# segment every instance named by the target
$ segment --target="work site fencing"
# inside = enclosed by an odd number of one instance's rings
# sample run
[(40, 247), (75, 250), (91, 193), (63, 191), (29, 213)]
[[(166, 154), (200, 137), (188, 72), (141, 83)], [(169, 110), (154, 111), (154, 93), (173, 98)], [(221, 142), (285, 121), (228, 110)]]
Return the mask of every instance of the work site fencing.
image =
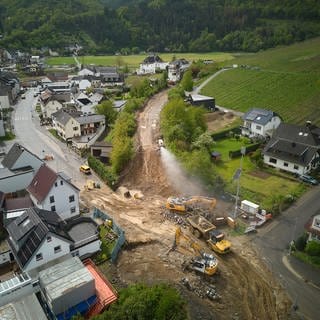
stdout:
[(95, 219), (100, 219), (105, 222), (106, 221), (112, 221), (112, 229), (118, 236), (117, 240), (116, 240), (114, 248), (112, 249), (111, 256), (111, 262), (115, 262), (121, 249), (121, 248), (125, 242), (125, 232), (115, 223), (113, 218), (107, 214), (108, 213), (103, 212), (97, 208), (94, 208), (93, 217)]

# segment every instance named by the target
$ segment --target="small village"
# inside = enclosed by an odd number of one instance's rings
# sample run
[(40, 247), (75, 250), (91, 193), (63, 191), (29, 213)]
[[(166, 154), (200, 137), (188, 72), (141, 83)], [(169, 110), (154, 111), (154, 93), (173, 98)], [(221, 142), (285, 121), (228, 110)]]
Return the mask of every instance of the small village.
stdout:
[[(42, 57), (22, 55), (25, 62), (23, 69), (30, 80), (21, 81), (9, 67), (14, 64), (14, 58), (7, 53), (2, 52), (2, 57), (7, 56), (5, 66), (0, 73), (0, 137), (16, 132), (13, 121), (16, 105), (27, 98), (32, 100), (31, 121), (77, 157), (81, 166), (73, 167), (77, 175), (54, 169), (52, 162), (58, 168), (56, 156), (43, 147), (40, 152), (31, 150), (21, 142), (13, 140), (9, 148), (1, 141), (0, 177), (1, 244), (0, 249), (0, 318), (10, 319), (11, 314), (23, 314), (26, 319), (70, 319), (79, 313), (87, 319), (108, 309), (119, 297), (114, 279), (109, 279), (99, 267), (100, 263), (108, 261), (115, 265), (119, 255), (123, 257), (131, 245), (128, 255), (134, 252), (134, 247), (139, 240), (132, 240), (134, 234), (129, 223), (123, 226), (121, 214), (130, 209), (130, 205), (138, 211), (140, 207), (156, 215), (155, 221), (169, 233), (164, 238), (166, 257), (162, 259), (167, 264), (182, 264), (181, 271), (175, 271), (182, 284), (191, 294), (214, 303), (223, 299), (224, 293), (222, 287), (202, 280), (195, 286), (194, 272), (216, 277), (220, 268), (223, 275), (238, 272), (228, 270), (222, 265), (230, 263), (241, 250), (245, 251), (246, 240), (240, 240), (232, 235), (242, 226), (242, 239), (249, 239), (259, 233), (278, 217), (257, 203), (239, 197), (242, 169), (242, 158), (262, 147), (261, 160), (265, 166), (274, 170), (275, 175), (282, 173), (290, 180), (300, 183), (309, 188), (317, 187), (319, 181), (311, 174), (319, 168), (320, 158), (320, 129), (309, 120), (303, 126), (284, 122), (279, 114), (267, 108), (254, 107), (244, 114), (231, 115), (240, 119), (241, 123), (236, 130), (224, 130), (220, 136), (213, 136), (213, 140), (218, 141), (231, 136), (243, 137), (251, 142), (246, 146), (229, 152), (229, 158), (239, 158), (239, 168), (232, 179), (237, 184), (237, 194), (231, 195), (226, 193), (216, 198), (194, 194), (171, 194), (156, 192), (147, 200), (148, 187), (135, 189), (133, 179), (128, 184), (119, 182), (113, 190), (108, 188), (87, 161), (88, 154), (106, 164), (110, 163), (113, 144), (104, 140), (110, 128), (104, 115), (97, 112), (97, 106), (106, 101), (110, 102), (117, 113), (121, 113), (128, 102), (124, 98), (131, 87), (126, 84), (126, 74), (116, 67), (88, 66), (79, 65), (75, 73), (63, 71), (44, 74)], [(192, 62), (182, 58), (169, 62), (163, 62), (158, 55), (149, 55), (135, 72), (136, 76), (153, 75), (167, 71), (167, 85), (173, 86), (179, 83)], [(205, 109), (207, 113), (219, 115), (218, 121), (233, 111), (216, 105), (214, 97), (202, 95), (197, 91), (185, 92), (185, 101), (193, 106)], [(320, 241), (320, 214), (303, 222), (310, 241)], [(152, 137), (152, 145), (149, 151), (159, 159), (167, 144), (158, 131)], [(120, 199), (118, 217), (107, 205), (108, 201), (102, 203), (103, 192), (111, 199)], [(215, 147), (210, 153), (212, 163), (221, 161), (223, 154)], [(149, 235), (144, 235), (147, 239), (140, 243), (152, 243), (160, 240)], [(291, 304), (285, 298), (281, 298), (286, 308)], [(146, 152), (145, 146), (141, 143), (140, 148)], [(284, 319), (285, 310), (279, 318)], [(240, 67), (234, 64), (230, 69)], [(288, 244), (293, 251), (294, 244)], [(153, 208), (152, 201), (157, 202)]]

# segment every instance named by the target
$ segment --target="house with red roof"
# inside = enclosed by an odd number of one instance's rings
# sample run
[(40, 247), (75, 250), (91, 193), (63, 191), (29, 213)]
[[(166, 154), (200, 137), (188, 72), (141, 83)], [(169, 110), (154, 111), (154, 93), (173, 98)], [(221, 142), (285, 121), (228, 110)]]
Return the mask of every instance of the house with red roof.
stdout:
[(56, 212), (64, 220), (71, 218), (75, 216), (79, 215), (79, 194), (80, 190), (71, 182), (71, 178), (67, 177), (63, 172), (57, 173), (44, 164), (40, 167), (27, 189), (34, 204), (34, 205), (40, 209)]

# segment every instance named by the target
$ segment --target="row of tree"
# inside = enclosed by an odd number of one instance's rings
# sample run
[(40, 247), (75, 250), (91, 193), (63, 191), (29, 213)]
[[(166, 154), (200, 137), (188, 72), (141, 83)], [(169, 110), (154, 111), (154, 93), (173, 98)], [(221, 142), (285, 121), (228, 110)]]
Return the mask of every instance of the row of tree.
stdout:
[(63, 53), (69, 45), (77, 43), (84, 46), (86, 53), (112, 53), (123, 50), (127, 53), (136, 53), (140, 51), (162, 51), (184, 52), (188, 51), (199, 52), (218, 50), (234, 50), (255, 51), (281, 44), (286, 44), (312, 37), (320, 34), (320, 4), (318, 0), (298, 1), (286, 0), (281, 1), (273, 0), (266, 1), (238, 0), (155, 0), (151, 1), (143, 0), (139, 1), (125, 0), (114, 3), (111, 9), (109, 1), (91, 0), (55, 1), (31, 0), (0, 0), (0, 28), (2, 35), (0, 42), (3, 46), (16, 49), (25, 49), (49, 47), (58, 50)]

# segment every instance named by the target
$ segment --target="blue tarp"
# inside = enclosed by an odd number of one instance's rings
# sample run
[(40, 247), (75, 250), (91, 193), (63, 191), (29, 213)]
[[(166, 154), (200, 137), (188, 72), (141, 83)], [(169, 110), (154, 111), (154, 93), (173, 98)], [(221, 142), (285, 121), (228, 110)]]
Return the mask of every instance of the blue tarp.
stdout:
[(95, 303), (97, 299), (96, 295), (94, 295), (92, 296), (86, 300), (81, 302), (75, 306), (74, 306), (70, 308), (66, 311), (57, 315), (56, 314), (56, 319), (59, 320), (70, 320), (73, 316), (78, 314), (82, 314), (82, 315), (88, 311), (91, 306)]

